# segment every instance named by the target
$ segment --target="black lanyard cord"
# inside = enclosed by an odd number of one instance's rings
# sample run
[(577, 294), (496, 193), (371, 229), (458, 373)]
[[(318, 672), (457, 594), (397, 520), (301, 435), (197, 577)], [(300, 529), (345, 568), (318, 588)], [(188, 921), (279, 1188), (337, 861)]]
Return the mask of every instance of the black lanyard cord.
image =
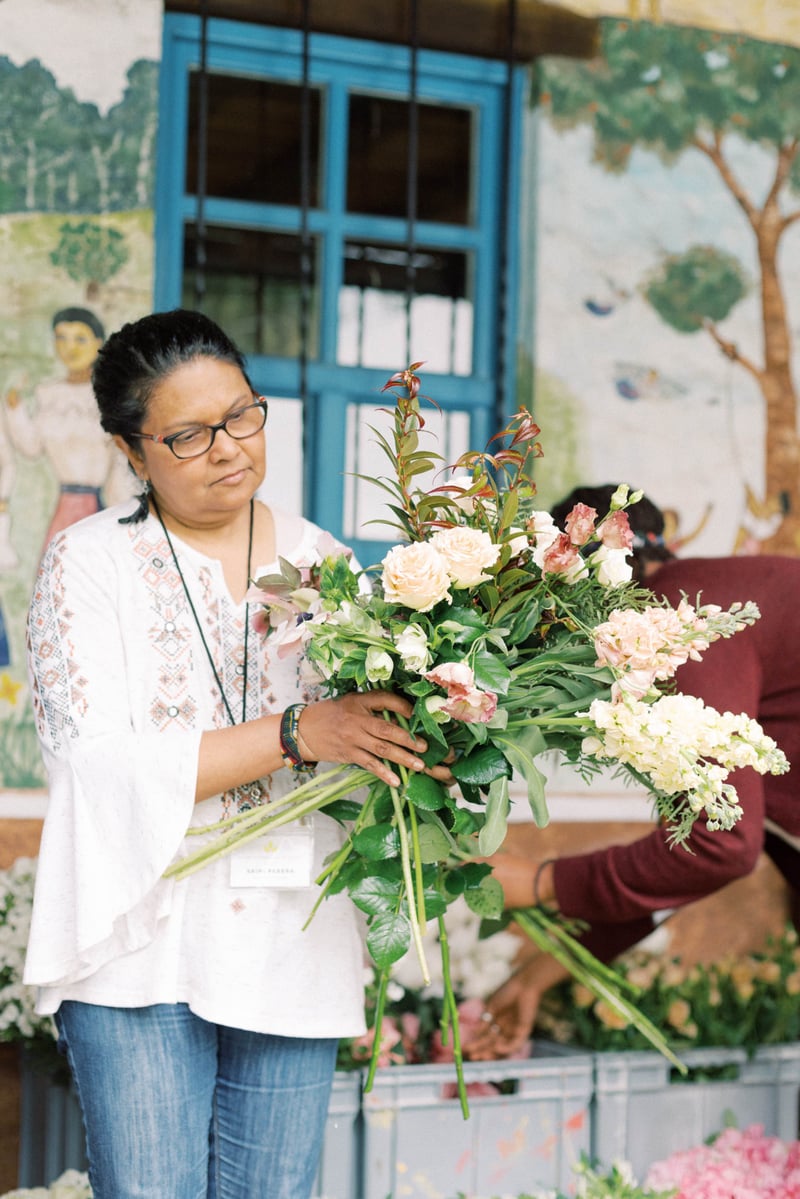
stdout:
[[(171, 539), (155, 498), (151, 493), (150, 499), (165, 536), (190, 609), (192, 614), (231, 725), (235, 725), (236, 721), (226, 695), (209, 647)], [(245, 604), (244, 658), (242, 676), (243, 680), (242, 713), (242, 724), (246, 718), (248, 675), (249, 605)], [(250, 511), (247, 570), (248, 587), (251, 579), (254, 520), (254, 502), (251, 498)]]

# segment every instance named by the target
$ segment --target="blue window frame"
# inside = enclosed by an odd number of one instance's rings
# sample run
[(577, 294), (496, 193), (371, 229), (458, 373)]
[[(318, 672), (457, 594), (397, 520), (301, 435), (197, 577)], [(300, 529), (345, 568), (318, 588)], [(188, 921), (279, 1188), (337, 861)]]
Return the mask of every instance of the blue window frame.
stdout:
[[(207, 28), (206, 57), (209, 85), (218, 111), (247, 97), (242, 121), (210, 129), (207, 182), (202, 210), (210, 285), (200, 305), (241, 343), (256, 389), (274, 399), (268, 427), (280, 449), (270, 463), (274, 501), (296, 508), (352, 545), (365, 566), (379, 559), (396, 534), (373, 523), (383, 494), (357, 476), (385, 472), (388, 463), (376, 459), (368, 428), (381, 423), (382, 386), (391, 373), (406, 366), (406, 347), (419, 362), (424, 386), (442, 410), (431, 418), (440, 436), (439, 450), (448, 462), (468, 447), (482, 447), (496, 429), (498, 394), (513, 396), (514, 354), (505, 355), (503, 386), (498, 390), (498, 313), (502, 311), (504, 344), (514, 347), (518, 170), (524, 72), (513, 72), (509, 106), (508, 71), (503, 63), (420, 50), (415, 74), (421, 144), (428, 166), (422, 165), (413, 243), (415, 290), (408, 325), (401, 279), (408, 267), (404, 158), (388, 148), (402, 123), (410, 85), (410, 51), (403, 47), (312, 34), (308, 62), (313, 174), (305, 227), (313, 246), (313, 286), (308, 314), (308, 350), (303, 369), (298, 352), (297, 285), (303, 216), (291, 176), (300, 152), (291, 141), (291, 121), (303, 76), (303, 44), (300, 32), (212, 19)], [(194, 91), (201, 54), (199, 19), (166, 13), (161, 78), (156, 214), (156, 306), (196, 305), (191, 292), (191, 265), (199, 207), (192, 153)], [(500, 179), (506, 136), (511, 142), (506, 213)], [(506, 236), (506, 304), (496, 300), (504, 267), (501, 242)], [(439, 157), (439, 188), (425, 188), (425, 169), (436, 170)], [(360, 157), (374, 123), (384, 131)], [(281, 143), (264, 159), (259, 147)]]

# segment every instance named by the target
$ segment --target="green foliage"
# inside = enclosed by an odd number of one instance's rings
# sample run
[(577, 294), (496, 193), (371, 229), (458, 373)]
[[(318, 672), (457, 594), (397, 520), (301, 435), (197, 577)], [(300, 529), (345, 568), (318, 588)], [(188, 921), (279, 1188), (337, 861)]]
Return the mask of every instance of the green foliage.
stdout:
[(691, 333), (700, 330), (708, 321), (717, 322), (723, 320), (744, 296), (748, 289), (742, 268), (737, 259), (711, 246), (699, 246), (690, 247), (684, 254), (667, 256), (645, 284), (645, 296), (665, 322), (680, 332)]
[(86, 281), (95, 285), (106, 282), (128, 261), (128, 252), (123, 234), (116, 228), (85, 220), (76, 223), (66, 222), (61, 226), (59, 243), (50, 256), (52, 263), (61, 268), (76, 282)]
[[(603, 22), (601, 55), (589, 63), (556, 58), (542, 62), (537, 80), (538, 98), (549, 107), (554, 121), (564, 127), (588, 122), (595, 132), (595, 159), (611, 170), (624, 170), (635, 145), (646, 146), (668, 161), (692, 145), (701, 132), (734, 133), (749, 141), (779, 147), (795, 137), (800, 124), (800, 49), (748, 38), (683, 26), (607, 20)], [(800, 191), (800, 175), (795, 160), (790, 184)]]

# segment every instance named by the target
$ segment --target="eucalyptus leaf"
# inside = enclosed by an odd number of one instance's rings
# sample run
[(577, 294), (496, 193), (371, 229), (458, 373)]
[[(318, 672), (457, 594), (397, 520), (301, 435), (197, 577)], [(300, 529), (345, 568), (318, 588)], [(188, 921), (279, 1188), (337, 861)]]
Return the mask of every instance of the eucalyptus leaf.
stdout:
[(486, 818), (478, 838), (478, 847), (481, 854), (488, 856), (496, 852), (505, 839), (510, 806), (508, 777), (504, 776), (493, 781), (490, 786), (486, 809)]
[(530, 725), (514, 730), (512, 734), (505, 733), (497, 735), (496, 741), (502, 748), (509, 763), (526, 781), (530, 808), (536, 823), (539, 827), (545, 827), (549, 822), (549, 813), (547, 807), (545, 793), (546, 778), (536, 765), (534, 759), (548, 748), (546, 740), (540, 730), (534, 725)]
[(504, 894), (502, 886), (496, 878), (490, 877), (484, 879), (480, 887), (465, 891), (464, 900), (469, 909), (482, 918), (496, 920), (500, 918), (504, 909)]

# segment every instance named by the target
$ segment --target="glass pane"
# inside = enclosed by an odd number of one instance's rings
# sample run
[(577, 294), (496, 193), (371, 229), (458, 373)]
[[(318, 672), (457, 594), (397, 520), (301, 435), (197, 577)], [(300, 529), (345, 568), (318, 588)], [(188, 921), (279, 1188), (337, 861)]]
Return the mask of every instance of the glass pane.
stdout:
[(266, 429), (267, 465), (265, 479), (258, 491), (258, 498), (267, 504), (293, 514), (302, 515), (303, 501), (303, 476), (302, 433), (303, 427), (302, 402), (298, 399), (289, 399), (270, 396)]
[[(391, 443), (393, 425), (392, 414), (366, 404), (351, 404), (347, 406), (346, 419), (345, 505), (343, 524), (345, 538), (395, 543), (401, 539), (400, 531), (385, 524), (367, 524), (373, 520), (395, 519), (387, 506), (387, 492), (369, 480), (392, 475), (392, 466), (376, 439), (373, 429), (378, 431)], [(444, 460), (439, 470), (414, 477), (414, 484), (425, 491), (444, 484), (453, 477), (447, 466), (469, 449), (470, 419), (467, 411), (442, 411), (423, 403), (425, 430), (420, 434), (421, 448), (440, 454)]]
[[(302, 86), (265, 79), (210, 73), (208, 79), (207, 162), (206, 194), (217, 197), (298, 206), (302, 204), (300, 152), (302, 119)], [(198, 121), (199, 117), (199, 74), (195, 69), (190, 76), (186, 177), (186, 192), (195, 195), (197, 188)], [(308, 92), (310, 144), (309, 203), (312, 208), (318, 206), (319, 138), (321, 100), (319, 90), (311, 88)]]
[[(223, 327), (245, 353), (296, 357), (300, 355), (301, 335), (300, 287), (302, 243), (299, 235), (224, 226), (206, 226), (205, 294), (199, 305), (195, 290), (196, 244), (196, 226), (190, 224), (185, 227), (184, 246), (183, 305), (192, 308), (199, 307)], [(312, 239), (311, 262), (312, 285), (310, 289), (308, 319), (308, 356), (316, 359), (318, 351), (317, 239)]]
[[(407, 202), (409, 115), (408, 101), (352, 92), (349, 104), (347, 207), (351, 212), (400, 217), (408, 217)], [(420, 103), (418, 110), (417, 219), (467, 226), (472, 218), (471, 158), (473, 113), (471, 109)]]
[(472, 370), (473, 308), (468, 254), (419, 247), (413, 254), (413, 291), (410, 345), (407, 336), (407, 285), (408, 251), (401, 246), (351, 241), (345, 245), (344, 282), (339, 298), (339, 323), (337, 361), (341, 364), (385, 367), (393, 371), (409, 365), (406, 359), (425, 362), (426, 370), (467, 376)]

